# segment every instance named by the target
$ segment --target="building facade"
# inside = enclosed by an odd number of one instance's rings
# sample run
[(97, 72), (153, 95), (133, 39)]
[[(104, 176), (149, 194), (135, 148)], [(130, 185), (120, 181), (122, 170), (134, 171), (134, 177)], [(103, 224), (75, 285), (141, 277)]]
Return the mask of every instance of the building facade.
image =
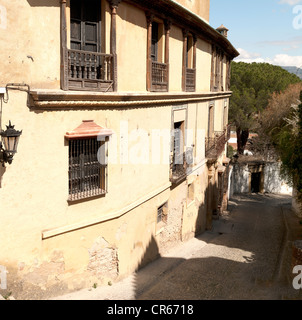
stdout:
[(238, 54), (227, 38), (227, 29), (222, 26), (217, 30), (209, 25), (209, 1), (175, 0), (89, 0), (4, 0), (0, 6), (0, 35), (2, 64), (0, 83), (2, 133), (10, 121), (21, 134), (17, 151), (11, 164), (5, 162), (5, 146), (1, 150), (3, 164), (0, 168), (0, 263), (7, 271), (7, 287), (18, 297), (33, 297), (33, 292), (46, 295), (59, 288), (64, 291), (88, 287), (94, 283), (103, 284), (123, 278), (154, 259), (180, 241), (184, 241), (211, 228), (212, 219), (226, 204), (228, 160), (226, 156), (226, 143), (229, 138), (228, 120), (230, 63)]

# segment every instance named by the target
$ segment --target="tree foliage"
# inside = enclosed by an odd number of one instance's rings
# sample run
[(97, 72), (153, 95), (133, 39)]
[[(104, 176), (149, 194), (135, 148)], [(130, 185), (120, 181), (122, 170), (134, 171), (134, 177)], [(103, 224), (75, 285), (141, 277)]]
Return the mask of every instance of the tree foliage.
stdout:
[(267, 107), (271, 94), (275, 92), (281, 92), (287, 88), (290, 84), (301, 83), (301, 79), (297, 76), (292, 74), (280, 67), (265, 63), (254, 63), (250, 64), (241, 62), (237, 63), (232, 61), (231, 78), (231, 90), (233, 94), (230, 100), (230, 106), (229, 119), (230, 123), (236, 126), (238, 147), (238, 151), (241, 155), (244, 150), (250, 130), (255, 130), (257, 126), (257, 121), (260, 113)]
[[(269, 100), (267, 108), (262, 112), (259, 121), (259, 135), (257, 143), (259, 147), (261, 144), (266, 147), (271, 144), (282, 163), (282, 175), (298, 189), (298, 200), (302, 205), (302, 84), (300, 84), (289, 85), (287, 89), (279, 93), (273, 93)], [(264, 148), (261, 152), (265, 153)]]

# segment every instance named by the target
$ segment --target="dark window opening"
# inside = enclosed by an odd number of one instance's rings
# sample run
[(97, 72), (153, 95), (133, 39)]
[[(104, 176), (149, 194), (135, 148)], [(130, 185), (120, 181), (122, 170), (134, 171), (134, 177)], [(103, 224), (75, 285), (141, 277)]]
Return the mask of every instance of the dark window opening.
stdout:
[(162, 223), (160, 222), (167, 223), (167, 219), (168, 207), (167, 203), (164, 204), (157, 209), (157, 223)]
[(73, 201), (105, 194), (106, 192), (106, 183), (107, 165), (99, 163), (98, 155), (101, 145), (105, 143), (98, 141), (95, 137), (90, 139), (69, 140), (69, 200)]
[(152, 34), (151, 51), (151, 57), (152, 61), (158, 62), (158, 50), (159, 32), (159, 25), (158, 23), (153, 21), (152, 24)]
[(101, 24), (101, 13), (100, 0), (72, 0), (70, 9), (71, 19), (71, 49), (87, 51), (94, 52), (101, 52), (100, 30)]

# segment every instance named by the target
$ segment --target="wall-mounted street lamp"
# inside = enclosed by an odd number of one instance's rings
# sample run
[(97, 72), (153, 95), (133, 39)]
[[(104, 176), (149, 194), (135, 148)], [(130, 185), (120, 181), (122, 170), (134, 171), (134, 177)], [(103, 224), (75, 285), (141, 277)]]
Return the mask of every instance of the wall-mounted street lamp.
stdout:
[(2, 130), (0, 133), (1, 138), (0, 145), (0, 161), (4, 167), (4, 163), (8, 163), (11, 164), (14, 156), (17, 151), (18, 144), (20, 136), (23, 132), (15, 130), (13, 125), (11, 125), (11, 121), (9, 121), (9, 125), (7, 126), (5, 131)]
[(22, 133), (22, 131), (18, 131), (14, 129), (14, 125), (12, 125), (10, 120), (8, 126), (6, 126), (6, 130), (2, 130), (1, 120), (2, 118), (2, 98), (6, 103), (5, 98), (4, 100), (4, 95), (7, 91), (7, 88), (0, 88), (0, 100), (1, 104), (0, 111), (0, 138), (1, 136), (0, 145), (0, 164), (1, 162), (3, 167), (4, 167), (6, 162), (7, 163), (11, 164), (14, 156), (17, 151), (18, 143), (19, 143), (19, 139)]

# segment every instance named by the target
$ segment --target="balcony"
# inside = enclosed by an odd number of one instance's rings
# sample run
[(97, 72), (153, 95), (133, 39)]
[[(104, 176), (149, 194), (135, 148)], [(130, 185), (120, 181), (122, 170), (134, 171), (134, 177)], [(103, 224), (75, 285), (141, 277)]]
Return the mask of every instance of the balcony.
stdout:
[(152, 86), (151, 90), (154, 91), (164, 91), (162, 92), (168, 91), (168, 65), (164, 63), (160, 63), (158, 62), (152, 61)]
[(224, 132), (216, 132), (214, 133), (214, 137), (210, 138), (207, 137), (205, 140), (205, 150), (206, 158), (211, 159), (217, 159), (219, 156), (224, 150), (226, 142), (226, 131), (222, 131)]
[(228, 142), (230, 140), (231, 136), (231, 125), (227, 125), (226, 128), (226, 142)]
[(189, 92), (195, 92), (196, 80), (196, 69), (192, 69), (188, 68), (186, 70), (186, 91)]
[(173, 162), (171, 165), (171, 173), (170, 180), (172, 184), (176, 184), (184, 180), (191, 171), (191, 168), (193, 164), (193, 148), (187, 148), (186, 152), (179, 155), (173, 154)]
[(69, 90), (84, 90), (99, 91), (104, 92), (113, 91), (113, 87), (114, 79), (113, 75), (114, 55), (78, 50), (73, 50), (67, 49), (66, 60), (67, 58), (67, 86)]

